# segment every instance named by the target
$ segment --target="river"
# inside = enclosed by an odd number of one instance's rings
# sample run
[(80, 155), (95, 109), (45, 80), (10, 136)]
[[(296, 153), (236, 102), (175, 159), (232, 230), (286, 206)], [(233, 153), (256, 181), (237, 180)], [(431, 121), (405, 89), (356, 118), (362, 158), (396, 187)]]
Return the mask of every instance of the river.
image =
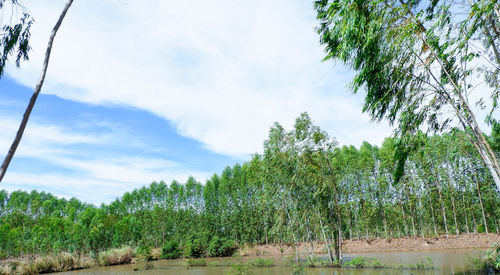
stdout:
[[(470, 249), (462, 250), (444, 250), (404, 252), (360, 253), (344, 254), (344, 261), (348, 261), (355, 257), (371, 257), (379, 259), (381, 263), (394, 265), (405, 264), (414, 264), (425, 259), (426, 257), (430, 257), (434, 263), (436, 270), (429, 271), (409, 270), (376, 269), (328, 268), (303, 268), (303, 274), (322, 275), (353, 274), (351, 275), (369, 274), (459, 274), (468, 271), (469, 256), (477, 256), (486, 250)], [(133, 271), (139, 266), (135, 264), (122, 265), (106, 267), (101, 267), (69, 272), (59, 273), (57, 274), (78, 275), (87, 275), (102, 274), (106, 275), (121, 274), (125, 275), (132, 274), (154, 274), (203, 275), (208, 275), (225, 274), (231, 271), (231, 267), (227, 266), (187, 267), (184, 264), (185, 260), (163, 260), (153, 262), (153, 268), (146, 270)], [(252, 268), (253, 274), (291, 274), (294, 268), (287, 266), (287, 257), (279, 256), (262, 256), (258, 258), (271, 259), (276, 266), (264, 268)], [(215, 262), (224, 264), (229, 261), (235, 262), (235, 258), (209, 258), (206, 263)], [(240, 260), (244, 262), (254, 259), (255, 257), (242, 257)], [(326, 255), (320, 255), (320, 258), (326, 259)]]

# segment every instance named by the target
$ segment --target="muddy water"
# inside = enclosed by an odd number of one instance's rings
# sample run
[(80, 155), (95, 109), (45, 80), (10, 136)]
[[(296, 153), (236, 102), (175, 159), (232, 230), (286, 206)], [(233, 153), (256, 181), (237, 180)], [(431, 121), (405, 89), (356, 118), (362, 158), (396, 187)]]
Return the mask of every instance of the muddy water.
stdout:
[[(413, 252), (356, 253), (344, 255), (344, 260), (347, 261), (355, 257), (373, 257), (379, 259), (382, 263), (395, 265), (404, 264), (415, 264), (429, 256), (432, 259), (437, 270), (431, 271), (399, 270), (381, 269), (319, 268), (303, 268), (303, 274), (320, 275), (331, 275), (350, 274), (354, 275), (367, 274), (452, 274), (467, 272), (468, 256), (476, 256), (485, 250), (469, 250), (443, 250), (435, 251)], [(126, 275), (151, 274), (168, 274), (191, 275), (209, 275), (226, 274), (231, 271), (231, 267), (224, 266), (191, 267), (187, 268), (184, 264), (184, 260), (166, 260), (153, 262), (154, 268), (147, 270), (133, 271), (137, 266), (133, 264), (108, 267), (101, 267), (77, 271), (62, 273), (69, 275), (86, 275), (103, 274), (107, 275), (122, 274)], [(275, 266), (267, 268), (253, 268), (253, 274), (292, 274), (293, 268), (287, 266), (287, 261), (285, 257), (278, 256), (259, 257), (273, 260)], [(207, 259), (207, 263), (214, 262), (225, 265), (228, 261), (235, 262), (238, 260), (231, 258), (215, 258), (213, 259)], [(240, 259), (243, 263), (255, 257), (244, 257)], [(326, 255), (322, 255), (318, 258), (326, 259)]]

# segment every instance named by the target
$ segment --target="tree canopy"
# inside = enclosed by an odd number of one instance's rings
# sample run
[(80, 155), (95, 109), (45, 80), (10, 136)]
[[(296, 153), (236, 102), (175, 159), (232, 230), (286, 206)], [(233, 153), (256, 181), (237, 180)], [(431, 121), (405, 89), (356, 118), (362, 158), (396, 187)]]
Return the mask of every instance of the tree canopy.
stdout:
[(499, 32), (500, 18), (497, 1), (458, 1), (438, 0), (430, 1), (410, 0), (406, 1), (398, 0), (319, 0), (314, 3), (319, 23), (318, 30), (321, 44), (325, 46), (326, 54), (325, 60), (338, 60), (354, 69), (357, 73), (349, 87), (355, 92), (366, 91), (363, 111), (369, 113), (374, 120), (386, 119), (392, 124), (396, 124), (396, 134), (400, 137), (412, 137), (422, 128), (437, 132), (451, 127), (453, 120), (465, 130), (469, 139), (480, 154), (500, 191), (500, 170), (496, 156), (483, 135), (472, 107), (475, 92), (479, 98), (476, 103), (483, 108), (488, 108), (487, 122), (492, 123), (494, 119), (493, 114), (498, 107), (500, 56), (498, 47), (500, 40)]

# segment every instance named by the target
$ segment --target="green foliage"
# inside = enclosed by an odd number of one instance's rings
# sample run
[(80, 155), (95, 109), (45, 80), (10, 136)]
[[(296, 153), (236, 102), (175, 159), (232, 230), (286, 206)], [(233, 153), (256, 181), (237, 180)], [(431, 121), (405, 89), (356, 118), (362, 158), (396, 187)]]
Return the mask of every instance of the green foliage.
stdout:
[(185, 265), (189, 267), (194, 266), (207, 266), (207, 261), (203, 258), (199, 258), (195, 259), (191, 258), (190, 259), (186, 259), (185, 264)]
[(226, 274), (230, 275), (249, 275), (253, 274), (252, 266), (245, 264), (240, 261), (236, 262), (238, 263), (234, 263), (229, 266), (231, 266), (231, 270)]
[[(491, 17), (494, 7), (498, 15), (498, 4), (496, 0), (490, 0), (460, 4), (454, 1), (406, 1), (390, 0), (386, 1), (372, 0), (363, 1), (349, 0), (317, 0), (314, 4), (317, 14), (320, 43), (325, 46), (326, 55), (325, 60), (339, 60), (357, 72), (350, 85), (351, 90), (356, 93), (366, 91), (363, 112), (369, 113), (373, 120), (387, 119), (391, 125), (395, 124), (397, 136), (403, 139), (412, 139), (420, 129), (426, 128), (428, 132), (441, 132), (449, 128), (454, 120), (464, 131), (468, 131), (472, 142), (482, 156), (485, 164), (497, 162), (494, 152), (487, 145), (471, 104), (468, 99), (478, 76), (483, 77), (488, 86), (485, 94), (489, 94), (476, 103), (484, 108), (491, 108), (486, 120), (490, 123), (494, 120), (494, 111), (498, 109), (500, 90), (500, 53), (496, 20)], [(397, 156), (400, 164), (395, 173), (396, 183), (401, 177), (408, 150), (405, 142)], [(500, 170), (496, 167), (489, 172), (496, 180), (497, 187), (500, 192)], [(476, 47), (476, 43), (483, 46)]]
[(151, 254), (151, 250), (149, 246), (143, 244), (136, 248), (135, 254), (141, 262), (147, 262), (151, 260), (152, 258)]
[(179, 242), (177, 240), (173, 239), (174, 240), (170, 240), (163, 246), (162, 251), (162, 258), (167, 259), (176, 259), (180, 257), (182, 253), (182, 251), (179, 246)]
[(256, 258), (255, 259), (248, 261), (247, 264), (254, 267), (270, 267), (274, 266), (274, 262), (270, 259)]
[[(5, 12), (6, 8), (2, 5), (12, 5), (6, 10), (11, 12), (11, 15), (4, 14), (11, 17), (10, 24), (5, 24), (0, 27), (1, 31), (0, 38), (0, 79), (3, 75), (5, 66), (10, 56), (15, 54), (15, 63), (18, 68), (22, 60), (28, 60), (28, 53), (31, 49), (29, 42), (31, 35), (31, 27), (34, 22), (33, 18), (26, 12), (26, 10), (19, 1), (14, 0), (10, 0), (8, 4), (3, 2), (0, 5), (0, 11)], [(14, 17), (16, 23), (12, 24)], [(20, 15), (18, 11), (22, 11)]]
[(435, 269), (434, 263), (430, 257), (426, 257), (426, 258), (420, 261), (415, 264), (411, 264), (401, 265), (398, 267), (399, 269), (416, 270), (431, 270)]
[(340, 267), (340, 263), (339, 261), (335, 261), (332, 263), (329, 262), (331, 261), (324, 260), (320, 260), (315, 257), (308, 257), (306, 265), (309, 267)]
[(294, 263), (291, 267), (293, 268), (292, 270), (292, 274), (295, 275), (299, 275), (304, 274), (304, 266), (302, 264), (298, 263)]
[(186, 242), (184, 249), (184, 256), (187, 257), (198, 258), (206, 256), (208, 247), (209, 239), (208, 235), (204, 233), (197, 233), (199, 234), (194, 234), (189, 236)]
[[(97, 207), (72, 199), (59, 198), (43, 192), (0, 191), (0, 254), (3, 258), (29, 254), (48, 255), (67, 250), (91, 255), (103, 265), (115, 264), (129, 261), (128, 256), (120, 258), (113, 247), (155, 247), (156, 255), (162, 254), (166, 258), (178, 258), (183, 251), (186, 257), (229, 256), (235, 252), (238, 244), (242, 244), (241, 255), (261, 253), (251, 245), (268, 243), (276, 245), (283, 253), (293, 251), (298, 240), (329, 242), (330, 237), (348, 239), (363, 237), (371, 238), (424, 236), (481, 231), (495, 232), (498, 227), (500, 201), (488, 171), (470, 143), (465, 132), (457, 130), (441, 135), (419, 135), (418, 150), (409, 152), (401, 182), (395, 185), (394, 172), (397, 167), (394, 156), (399, 138), (387, 138), (380, 147), (364, 142), (361, 147), (345, 146), (338, 148), (336, 142), (312, 122), (307, 114), (302, 114), (296, 121), (294, 128), (288, 131), (278, 124), (271, 129), (263, 155), (255, 155), (250, 161), (227, 168), (219, 175), (214, 175), (204, 186), (191, 178), (184, 184), (175, 181), (170, 184), (154, 182), (148, 186), (128, 192), (110, 204)], [(327, 263), (309, 259), (308, 266), (323, 266)], [(324, 248), (335, 248), (335, 242), (326, 244)], [(332, 254), (333, 266), (339, 265)], [(291, 257), (292, 264), (297, 260)]]
[(237, 247), (234, 241), (224, 238), (219, 238), (218, 236), (214, 236), (210, 241), (210, 242), (207, 249), (207, 253), (209, 257), (228, 257), (232, 256), (235, 252), (237, 248)]
[(385, 268), (388, 266), (383, 264), (376, 258), (361, 257), (357, 257), (345, 263), (344, 264), (345, 267), (360, 268)]
[(489, 249), (487, 251), (485, 255), (480, 255), (477, 257), (469, 257), (469, 265), (473, 271), (480, 271), (488, 273), (493, 273), (500, 272), (500, 246), (497, 242)]

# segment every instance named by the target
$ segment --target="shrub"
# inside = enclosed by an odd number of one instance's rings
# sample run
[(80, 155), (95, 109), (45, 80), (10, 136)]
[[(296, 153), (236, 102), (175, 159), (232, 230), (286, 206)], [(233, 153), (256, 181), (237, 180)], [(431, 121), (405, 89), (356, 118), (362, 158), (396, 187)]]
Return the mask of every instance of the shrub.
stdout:
[(480, 255), (477, 257), (469, 257), (469, 261), (471, 268), (476, 271), (480, 271), (490, 273), (500, 272), (500, 245), (497, 243), (487, 250), (486, 255)]
[(151, 259), (154, 260), (158, 260), (162, 258), (162, 248), (155, 248), (151, 250)]
[(136, 253), (135, 253), (139, 260), (140, 261), (144, 262), (145, 261), (149, 261), (152, 259), (151, 254), (151, 250), (149, 246), (144, 245), (140, 245), (136, 250)]
[(133, 254), (133, 249), (127, 246), (125, 247), (112, 249), (102, 252), (101, 251), (98, 255), (98, 261), (99, 265), (114, 265), (128, 263), (131, 261)]
[(211, 239), (207, 249), (208, 256), (213, 257), (225, 257), (232, 256), (235, 252), (237, 248), (237, 247), (234, 241), (224, 238), (220, 238), (216, 236)]
[(194, 234), (189, 237), (188, 238), (185, 247), (184, 252), (184, 256), (186, 257), (199, 258), (205, 256), (206, 254), (208, 244), (208, 240), (209, 238), (207, 234)]
[(207, 263), (205, 259), (201, 258), (202, 259), (187, 259), (185, 263), (187, 264), (185, 265), (190, 267), (193, 266), (207, 266)]
[(378, 259), (365, 257), (357, 257), (345, 263), (344, 266), (348, 267), (359, 268), (383, 268), (387, 265), (383, 265)]
[(270, 267), (274, 266), (274, 265), (273, 261), (269, 259), (257, 258), (252, 260), (247, 262), (247, 263), (249, 266), (258, 267)]
[(179, 246), (179, 242), (176, 240), (170, 240), (163, 246), (162, 251), (162, 258), (167, 259), (176, 259), (180, 257), (181, 255), (181, 250)]
[(237, 263), (231, 264), (231, 270), (227, 273), (230, 275), (249, 275), (253, 274), (252, 270), (250, 265), (241, 263), (241, 261)]

